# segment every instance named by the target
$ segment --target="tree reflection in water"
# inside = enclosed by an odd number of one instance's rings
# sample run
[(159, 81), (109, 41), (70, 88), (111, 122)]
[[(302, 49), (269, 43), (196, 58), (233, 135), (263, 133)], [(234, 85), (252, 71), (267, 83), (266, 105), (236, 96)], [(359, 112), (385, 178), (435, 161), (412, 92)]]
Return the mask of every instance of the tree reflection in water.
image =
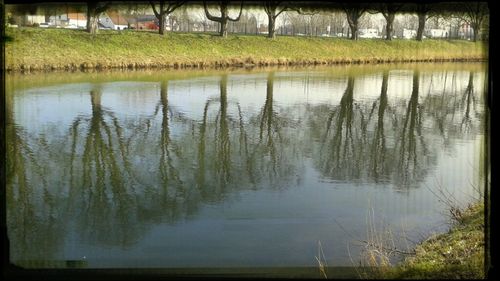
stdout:
[[(377, 122), (374, 129), (374, 134), (372, 144), (370, 150), (370, 164), (369, 175), (373, 178), (375, 182), (379, 182), (380, 178), (387, 180), (390, 172), (390, 165), (391, 159), (387, 157), (391, 157), (391, 155), (387, 155), (387, 150), (386, 137), (384, 131), (384, 118), (386, 110), (388, 106), (388, 99), (387, 95), (389, 74), (388, 70), (384, 70), (382, 77), (382, 83), (380, 96), (378, 100), (378, 107)], [(375, 109), (377, 102), (375, 102), (372, 111)]]
[(462, 131), (466, 132), (470, 132), (472, 125), (472, 121), (470, 115), (470, 111), (471, 103), (473, 103), (474, 110), (475, 108), (476, 102), (474, 92), (474, 87), (473, 83), (474, 77), (472, 70), (469, 75), (469, 78), (467, 88), (465, 89), (461, 102), (463, 108), (465, 103), (465, 110), (460, 127)]
[[(199, 119), (179, 112), (170, 100), (169, 80), (161, 80), (156, 112), (146, 118), (124, 118), (102, 105), (103, 85), (95, 84), (89, 92), (91, 112), (74, 118), (67, 135), (57, 136), (46, 131), (36, 136), (27, 134), (22, 126), (16, 125), (13, 110), (13, 95), (7, 95), (6, 127), (8, 140), (7, 161), (7, 198), (9, 233), (14, 257), (20, 259), (45, 259), (54, 257), (61, 251), (65, 234), (71, 228), (81, 240), (88, 243), (125, 248), (134, 245), (146, 231), (148, 224), (161, 222), (174, 223), (196, 215), (204, 204), (219, 203), (244, 190), (289, 188), (303, 169), (305, 158), (311, 157), (314, 168), (324, 178), (346, 182), (391, 183), (401, 189), (416, 186), (435, 164), (438, 146), (433, 142), (432, 133), (444, 136), (457, 126), (457, 137), (477, 126), (476, 118), (481, 119), (481, 111), (476, 109), (474, 74), (470, 72), (468, 86), (461, 92), (450, 90), (445, 82), (441, 93), (421, 97), (419, 70), (413, 72), (411, 94), (394, 101), (388, 90), (392, 76), (387, 69), (381, 73), (381, 88), (375, 88), (376, 97), (369, 102), (362, 98), (363, 93), (355, 93), (355, 85), (363, 81), (355, 75), (347, 76), (339, 104), (321, 103), (317, 105), (300, 103), (305, 109), (305, 123), (295, 122), (297, 111), (281, 105), (278, 85), (291, 78), (270, 71), (265, 79), (265, 101), (252, 113), (245, 112), (238, 101), (238, 83), (229, 86), (227, 73), (219, 77), (217, 97), (206, 99)], [(44, 163), (49, 163), (56, 169), (46, 169)], [(460, 116), (460, 122), (453, 119), (455, 114)], [(305, 133), (297, 139), (299, 131)]]
[[(361, 109), (358, 105), (354, 105), (354, 87), (355, 79), (352, 75), (347, 78), (347, 86), (338, 106), (330, 112), (324, 131), (319, 158), (319, 169), (322, 174), (334, 180), (356, 180), (360, 179), (362, 166), (361, 159), (363, 152), (365, 143), (363, 137), (363, 130), (366, 130)], [(360, 122), (353, 126), (355, 120)], [(320, 124), (322, 122), (314, 122)]]
[[(134, 228), (128, 227), (135, 222), (136, 194), (134, 181), (122, 127), (115, 113), (101, 105), (102, 90), (100, 85), (96, 85), (90, 92), (91, 116), (79, 116), (73, 123), (70, 129), (72, 135), (71, 166), (71, 185), (69, 199), (71, 203), (69, 207), (76, 216), (79, 223), (80, 232), (86, 241), (96, 241), (105, 245), (116, 244), (124, 246), (129, 245), (135, 240), (137, 234)], [(110, 221), (117, 222), (110, 225)]]
[[(418, 70), (415, 70), (413, 74), (413, 80), (411, 96), (408, 102), (406, 113), (402, 118), (402, 127), (396, 143), (397, 148), (396, 149), (398, 159), (397, 164), (396, 175), (397, 185), (401, 187), (408, 187), (415, 180), (421, 179), (425, 171), (426, 165), (419, 164), (419, 157), (420, 155), (423, 159), (428, 153), (422, 133), (422, 111), (420, 106), (419, 108), (419, 82), (420, 74)], [(415, 137), (418, 135), (418, 139)]]
[(48, 155), (46, 138), (42, 134), (36, 138), (28, 134), (24, 128), (16, 123), (14, 116), (14, 97), (11, 92), (5, 95), (5, 104), (6, 156), (6, 195), (8, 235), (11, 244), (10, 251), (10, 259), (19, 260), (21, 264), (29, 266), (29, 262), (54, 259), (56, 254), (63, 246), (60, 242), (60, 238), (65, 232), (65, 225), (60, 223), (67, 217), (60, 206), (64, 204), (62, 195), (55, 193), (50, 187), (47, 177), (48, 167), (51, 163), (42, 159)]
[[(220, 80), (219, 85), (219, 99), (207, 100), (204, 108), (203, 119), (199, 132), (200, 137), (198, 147), (198, 165), (196, 173), (197, 185), (204, 197), (213, 198), (218, 201), (225, 192), (226, 187), (230, 182), (232, 176), (231, 169), (231, 152), (230, 125), (236, 121), (228, 115), (227, 86), (227, 75), (223, 75)], [(219, 105), (214, 122), (210, 123), (208, 119), (209, 107), (219, 101)], [(207, 134), (207, 130), (213, 129), (213, 140)], [(210, 155), (208, 159), (211, 163), (207, 166), (207, 152)], [(205, 177), (208, 171), (210, 174), (209, 178)]]

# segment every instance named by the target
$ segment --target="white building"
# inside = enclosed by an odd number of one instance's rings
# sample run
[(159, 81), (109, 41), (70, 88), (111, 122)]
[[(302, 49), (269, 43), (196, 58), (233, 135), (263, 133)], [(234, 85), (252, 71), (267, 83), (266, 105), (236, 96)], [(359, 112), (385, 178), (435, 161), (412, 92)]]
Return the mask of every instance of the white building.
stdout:
[(430, 37), (433, 38), (444, 38), (448, 37), (448, 31), (443, 29), (430, 29), (429, 32)]
[(116, 12), (109, 11), (109, 12), (104, 13), (103, 12), (99, 18), (99, 23), (104, 27), (116, 30), (123, 30), (129, 28), (130, 23), (129, 23), (125, 17)]
[(406, 39), (411, 39), (416, 38), (417, 31), (415, 30), (407, 29), (403, 29), (403, 38)]
[(370, 28), (366, 28), (368, 29), (359, 29), (359, 37), (362, 38), (380, 38), (380, 37), (378, 29)]
[(23, 24), (26, 25), (30, 25), (44, 23), (45, 21), (45, 16), (43, 15), (25, 15), (23, 19)]
[(68, 14), (63, 14), (55, 16), (51, 16), (49, 17), (49, 21), (52, 25), (57, 26), (65, 27), (67, 26), (71, 26), (79, 28), (86, 28), (87, 22), (86, 14), (84, 13), (66, 13)]
[(76, 26), (79, 28), (86, 28), (87, 23), (87, 19), (85, 14), (83, 13), (69, 13), (68, 16), (69, 18), (68, 25)]

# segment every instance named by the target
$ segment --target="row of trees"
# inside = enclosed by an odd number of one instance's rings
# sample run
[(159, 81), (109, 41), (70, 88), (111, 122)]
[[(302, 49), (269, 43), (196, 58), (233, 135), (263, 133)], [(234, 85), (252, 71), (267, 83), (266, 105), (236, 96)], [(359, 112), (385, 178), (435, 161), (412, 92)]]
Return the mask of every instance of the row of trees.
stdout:
[[(262, 2), (263, 9), (268, 18), (268, 38), (275, 38), (276, 34), (276, 20), (279, 15), (285, 11), (294, 11), (304, 15), (317, 13), (321, 10), (326, 11), (342, 11), (346, 14), (348, 23), (351, 31), (351, 40), (357, 40), (359, 33), (359, 20), (364, 13), (381, 13), (386, 20), (386, 40), (391, 40), (393, 33), (393, 25), (396, 14), (400, 12), (412, 12), (417, 14), (419, 19), (418, 30), (416, 40), (422, 41), (426, 20), (439, 14), (446, 13), (453, 13), (470, 24), (474, 32), (473, 41), (477, 40), (480, 28), (486, 19), (489, 13), (487, 4), (482, 2), (472, 2), (456, 4), (447, 3), (438, 5), (439, 4), (419, 3), (415, 4), (379, 3), (372, 4), (352, 3), (348, 4), (342, 3), (328, 3), (322, 7), (307, 6), (301, 7), (295, 2), (276, 0), (267, 0)], [(240, 19), (243, 8), (243, 1), (240, 2), (238, 16), (232, 18), (229, 14), (229, 9), (231, 6), (230, 0), (220, 0), (217, 5), (213, 6), (217, 9), (220, 16), (215, 16), (210, 13), (206, 0), (203, 4), (206, 17), (210, 20), (219, 23), (219, 35), (226, 38), (228, 34), (228, 21), (236, 22)], [(159, 0), (160, 9), (156, 10), (156, 3), (150, 2), (154, 12), (160, 23), (159, 33), (164, 34), (165, 27), (164, 23), (167, 16), (186, 3), (188, 1), (182, 0), (176, 0), (172, 1), (164, 0)], [(89, 5), (89, 10), (93, 12), (91, 16), (104, 11), (95, 5)], [(88, 31), (94, 34), (98, 30), (91, 25), (88, 25)], [(106, 7), (110, 3), (101, 6)], [(256, 5), (251, 2), (250, 5)]]
[[(86, 6), (87, 18), (87, 31), (93, 34), (98, 33), (98, 16), (113, 6), (132, 14), (134, 10), (151, 8), (159, 23), (159, 34), (165, 34), (165, 25), (167, 17), (179, 8), (188, 5), (203, 6), (204, 14), (208, 20), (218, 24), (219, 35), (226, 38), (228, 34), (228, 23), (240, 21), (244, 7), (261, 9), (267, 17), (268, 38), (276, 38), (276, 23), (279, 16), (286, 12), (295, 12), (304, 16), (311, 16), (321, 13), (344, 14), (348, 23), (351, 40), (358, 40), (360, 19), (365, 14), (381, 14), (385, 20), (385, 40), (391, 40), (394, 34), (394, 23), (396, 14), (413, 14), (418, 16), (418, 24), (416, 40), (420, 41), (423, 39), (426, 23), (430, 18), (445, 17), (453, 17), (469, 25), (473, 30), (473, 41), (478, 40), (480, 29), (488, 22), (489, 10), (486, 2), (468, 2), (454, 3), (450, 2), (436, 3), (425, 2), (417, 3), (396, 3), (392, 2), (384, 3), (345, 3), (325, 1), (320, 3), (312, 3), (292, 1), (274, 0), (255, 1), (245, 0), (196, 1), (182, 0), (158, 0), (146, 2), (125, 3), (100, 2), (88, 1)], [(231, 12), (236, 12), (233, 16)]]

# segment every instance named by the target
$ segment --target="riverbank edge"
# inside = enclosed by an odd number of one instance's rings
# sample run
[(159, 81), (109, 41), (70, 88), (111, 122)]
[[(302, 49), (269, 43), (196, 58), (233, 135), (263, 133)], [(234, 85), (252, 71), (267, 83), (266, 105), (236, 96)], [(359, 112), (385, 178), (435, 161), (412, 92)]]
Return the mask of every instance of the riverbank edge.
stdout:
[(448, 232), (434, 235), (431, 236), (414, 247), (415, 254), (406, 258), (405, 260), (393, 267), (386, 267), (376, 269), (373, 275), (378, 279), (483, 279), (486, 277), (485, 270), (485, 217), (485, 210), (483, 202), (476, 202), (462, 210), (454, 209), (455, 215), (454, 224)]
[(397, 39), (389, 41), (384, 40), (366, 39), (355, 41), (338, 38), (280, 36), (274, 40), (254, 35), (231, 35), (227, 38), (221, 38), (212, 34), (196, 33), (169, 33), (163, 36), (148, 32), (125, 31), (121, 32), (111, 31), (104, 31), (94, 36), (78, 30), (41, 29), (33, 28), (6, 29), (5, 46), (6, 59), (4, 67), (7, 72), (67, 70), (72, 71), (80, 70), (129, 69), (189, 69), (243, 67), (335, 65), (362, 64), (440, 62), (483, 62), (488, 60), (488, 42), (472, 42), (460, 40), (444, 40), (430, 39), (420, 42), (412, 40)]
[(387, 60), (375, 59), (368, 60), (364, 59), (340, 60), (331, 60), (327, 61), (314, 59), (306, 60), (288, 60), (278, 59), (275, 61), (258, 61), (250, 63), (242, 59), (231, 58), (227, 60), (207, 62), (208, 61), (192, 62), (167, 62), (147, 63), (143, 62), (139, 63), (123, 63), (109, 64), (99, 63), (95, 64), (91, 63), (56, 65), (47, 64), (41, 65), (34, 64), (7, 65), (5, 67), (6, 72), (11, 73), (31, 71), (42, 71), (46, 72), (55, 71), (71, 71), (94, 70), (170, 70), (182, 69), (184, 70), (195, 69), (214, 69), (237, 68), (271, 67), (276, 66), (320, 66), (349, 65), (378, 64), (401, 63), (435, 63), (458, 62), (487, 62), (489, 59), (481, 58), (471, 58), (431, 59)]

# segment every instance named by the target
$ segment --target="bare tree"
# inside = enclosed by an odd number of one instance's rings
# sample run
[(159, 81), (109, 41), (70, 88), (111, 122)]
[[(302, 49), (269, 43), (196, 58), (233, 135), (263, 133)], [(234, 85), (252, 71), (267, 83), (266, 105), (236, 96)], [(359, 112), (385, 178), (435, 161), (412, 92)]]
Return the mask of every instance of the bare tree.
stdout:
[(393, 25), (396, 13), (402, 9), (403, 5), (401, 4), (397, 4), (390, 2), (388, 3), (382, 4), (381, 3), (377, 9), (384, 17), (386, 20), (386, 40), (390, 40), (392, 39), (393, 31)]
[(270, 38), (274, 39), (275, 37), (275, 26), (276, 18), (283, 12), (288, 8), (285, 6), (280, 7), (283, 1), (273, 0), (266, 0), (264, 3), (264, 10), (266, 13), (268, 17), (268, 38)]
[(475, 43), (478, 39), (479, 32), (484, 21), (487, 17), (489, 13), (488, 8), (486, 3), (482, 2), (468, 2), (464, 4), (465, 11), (463, 19), (470, 24), (473, 30), (473, 40)]
[(203, 1), (204, 5), (205, 14), (208, 19), (212, 21), (218, 22), (220, 24), (220, 28), (219, 32), (221, 37), (227, 37), (227, 29), (228, 21), (232, 21), (235, 22), (239, 20), (242, 12), (243, 5), (243, 1), (241, 1), (241, 4), (239, 13), (237, 17), (236, 18), (232, 18), (229, 16), (229, 12), (228, 8), (230, 0), (223, 0), (218, 4), (221, 15), (222, 16), (218, 17), (211, 15), (209, 11), (207, 6), (206, 1)]
[(417, 41), (422, 41), (426, 20), (433, 16), (428, 14), (432, 11), (432, 6), (429, 4), (424, 3), (420, 3), (418, 4), (417, 5), (416, 10), (418, 18), (418, 26), (416, 38)]
[(165, 23), (166, 17), (178, 8), (187, 2), (183, 0), (179, 1), (170, 1), (160, 0), (159, 3), (159, 9), (156, 9), (156, 5), (152, 2), (150, 1), (153, 11), (155, 15), (159, 21), (159, 35), (163, 35), (165, 31)]
[(111, 3), (109, 2), (104, 3), (89, 1), (87, 3), (87, 32), (88, 32), (94, 35), (98, 33), (98, 20), (100, 15), (108, 9)]
[(357, 5), (342, 5), (342, 8), (346, 14), (348, 23), (351, 29), (351, 39), (353, 40), (357, 40), (358, 38), (358, 31), (359, 25), (358, 27), (359, 20), (364, 13), (366, 12), (366, 8), (362, 8), (361, 6)]

